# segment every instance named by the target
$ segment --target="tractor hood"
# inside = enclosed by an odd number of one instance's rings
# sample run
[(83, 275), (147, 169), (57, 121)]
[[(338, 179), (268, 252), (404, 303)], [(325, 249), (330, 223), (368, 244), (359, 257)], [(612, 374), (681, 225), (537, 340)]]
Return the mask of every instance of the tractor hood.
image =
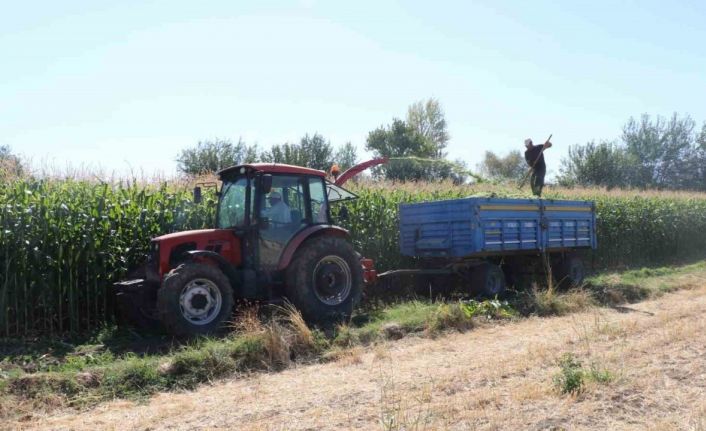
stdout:
[[(157, 242), (174, 241), (184, 241), (192, 239), (209, 239), (214, 236), (221, 237), (224, 230), (220, 229), (200, 229), (198, 230), (193, 230), (177, 232), (163, 235), (154, 238), (151, 240)], [(226, 231), (231, 232), (230, 229)]]
[(152, 244), (157, 245), (159, 249), (163, 250), (166, 248), (174, 247), (180, 244), (186, 244), (188, 243), (193, 245), (191, 249), (207, 249), (212, 245), (216, 243), (231, 242), (236, 239), (235, 232), (231, 229), (201, 229), (199, 230), (192, 230), (172, 233), (156, 237), (152, 239)]
[(179, 261), (187, 251), (200, 251), (213, 252), (219, 254), (229, 262), (236, 266), (240, 264), (240, 240), (232, 229), (200, 229), (173, 233), (160, 236), (152, 239), (151, 250), (155, 256), (155, 260), (159, 262), (159, 273), (161, 277), (174, 267), (174, 263)]

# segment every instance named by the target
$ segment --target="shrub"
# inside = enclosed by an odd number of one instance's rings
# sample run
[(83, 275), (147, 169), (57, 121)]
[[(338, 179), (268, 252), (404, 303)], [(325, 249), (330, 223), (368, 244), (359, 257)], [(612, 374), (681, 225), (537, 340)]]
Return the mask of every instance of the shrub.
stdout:
[(572, 394), (576, 395), (582, 391), (584, 387), (584, 380), (585, 374), (580, 362), (570, 353), (565, 353), (560, 359), (558, 364), (560, 368), (560, 372), (554, 376), (554, 384), (561, 393), (566, 394)]
[(480, 301), (474, 300), (464, 301), (460, 303), (460, 307), (464, 314), (469, 318), (482, 316), (488, 319), (510, 318), (516, 316), (517, 313), (507, 301), (501, 301), (497, 299)]

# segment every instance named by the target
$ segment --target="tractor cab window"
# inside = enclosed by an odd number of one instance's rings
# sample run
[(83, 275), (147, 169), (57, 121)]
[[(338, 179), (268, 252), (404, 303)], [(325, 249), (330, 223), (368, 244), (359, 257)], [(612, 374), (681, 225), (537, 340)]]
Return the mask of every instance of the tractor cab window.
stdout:
[(337, 222), (339, 223), (348, 219), (348, 210), (344, 202), (346, 202), (357, 199), (359, 197), (351, 192), (331, 182), (326, 182), (326, 189), (327, 201), (329, 206), (328, 211), (329, 222), (334, 224)]
[(261, 217), (266, 217), (273, 228), (283, 227), (298, 228), (306, 217), (304, 193), (304, 185), (301, 177), (291, 176), (274, 176), (270, 193), (261, 196)]
[(270, 193), (266, 194), (261, 193), (259, 197), (260, 201), (260, 217), (267, 218), (267, 223), (263, 224), (259, 231), (259, 251), (260, 267), (267, 271), (276, 269), (283, 251), (285, 247), (296, 233), (309, 224), (310, 213), (307, 215), (307, 208), (306, 189), (308, 178), (300, 176), (273, 175)]
[(248, 180), (244, 176), (233, 181), (224, 182), (221, 191), (221, 197), (219, 202), (217, 218), (217, 228), (227, 228), (238, 227), (246, 225), (246, 193), (248, 185)]
[(327, 182), (326, 185), (328, 200), (329, 203), (334, 203), (347, 201), (356, 199), (359, 197), (351, 192), (339, 186), (329, 182)]
[(309, 178), (309, 188), (311, 203), (311, 212), (314, 219), (314, 223), (329, 223), (329, 218), (328, 207), (326, 199), (326, 191), (323, 179), (319, 178), (313, 178)]

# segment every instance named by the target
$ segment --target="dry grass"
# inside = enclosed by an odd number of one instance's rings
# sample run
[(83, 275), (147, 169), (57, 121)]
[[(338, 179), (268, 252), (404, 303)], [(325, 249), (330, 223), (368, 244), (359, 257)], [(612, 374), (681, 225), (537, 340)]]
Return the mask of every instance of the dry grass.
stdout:
[(289, 343), (295, 348), (302, 352), (308, 352), (316, 349), (316, 342), (314, 333), (304, 319), (300, 311), (291, 303), (287, 302), (284, 306), (279, 308), (283, 314), (293, 333), (293, 340)]
[[(351, 354), (352, 361), (320, 364), (241, 379), (202, 388), (189, 394), (164, 394), (154, 397), (147, 406), (115, 401), (78, 416), (71, 413), (50, 416), (39, 413), (30, 421), (12, 423), (15, 428), (74, 429), (232, 429), (380, 429), (684, 429), (703, 430), (706, 399), (706, 344), (702, 341), (706, 326), (706, 286), (674, 293), (618, 311), (595, 308), (576, 314), (548, 319), (535, 317), (433, 339), (409, 338)], [(559, 370), (556, 362), (564, 353), (572, 353), (587, 369), (608, 370), (614, 378), (602, 383), (588, 380), (581, 394), (561, 395), (554, 389), (553, 378)]]

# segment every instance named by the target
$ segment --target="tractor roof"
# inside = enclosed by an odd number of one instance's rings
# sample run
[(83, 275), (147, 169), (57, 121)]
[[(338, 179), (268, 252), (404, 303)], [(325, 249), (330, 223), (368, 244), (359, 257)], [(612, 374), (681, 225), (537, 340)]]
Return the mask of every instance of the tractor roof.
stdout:
[(285, 164), (273, 163), (252, 163), (228, 167), (217, 172), (220, 177), (229, 176), (240, 172), (241, 168), (248, 170), (261, 172), (265, 173), (282, 174), (309, 175), (325, 177), (326, 173), (322, 171), (304, 167)]

